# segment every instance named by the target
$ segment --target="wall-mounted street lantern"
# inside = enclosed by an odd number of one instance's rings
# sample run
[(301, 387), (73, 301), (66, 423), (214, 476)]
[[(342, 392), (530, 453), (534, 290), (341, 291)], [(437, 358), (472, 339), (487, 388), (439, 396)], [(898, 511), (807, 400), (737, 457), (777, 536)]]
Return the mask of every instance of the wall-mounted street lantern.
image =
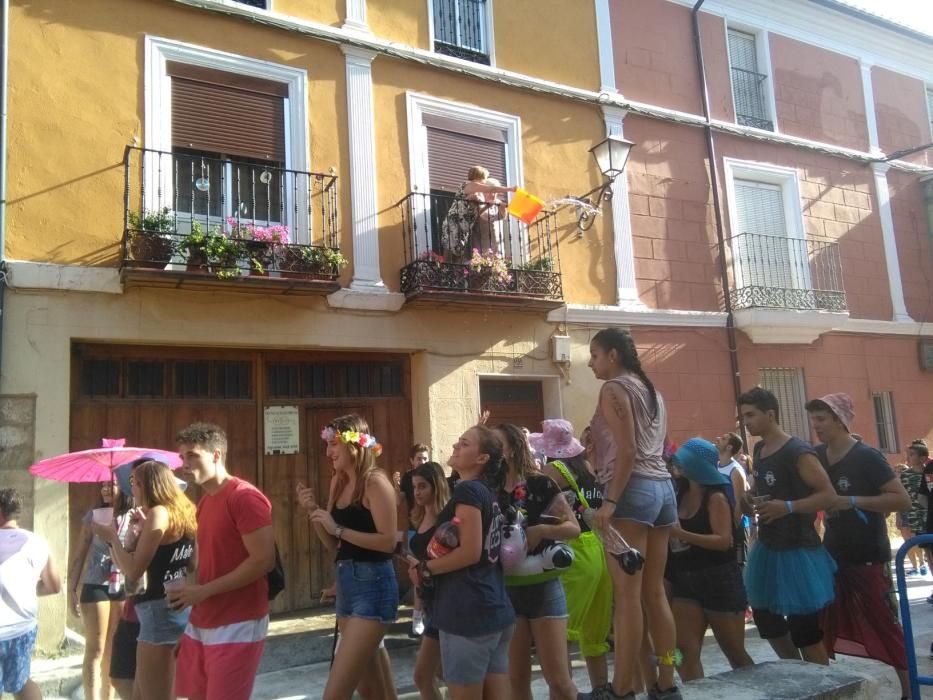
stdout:
[(618, 176), (622, 175), (634, 143), (618, 135), (609, 135), (606, 139), (592, 147), (590, 151), (594, 158), (600, 171), (606, 179), (604, 183), (583, 195), (572, 198), (578, 210), (577, 219), (578, 229), (581, 234), (591, 228), (595, 220), (595, 216), (604, 203), (612, 199), (612, 183)]

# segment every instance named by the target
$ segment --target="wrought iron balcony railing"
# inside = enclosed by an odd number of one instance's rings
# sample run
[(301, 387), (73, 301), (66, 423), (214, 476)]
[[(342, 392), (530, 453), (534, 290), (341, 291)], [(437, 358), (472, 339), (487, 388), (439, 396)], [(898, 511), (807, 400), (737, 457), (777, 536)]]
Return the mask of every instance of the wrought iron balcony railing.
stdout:
[(731, 251), (734, 282), (730, 298), (735, 310), (759, 308), (845, 312), (847, 308), (839, 246), (837, 242), (744, 233), (727, 240)]
[(449, 193), (433, 192), (429, 194), (412, 192), (398, 203), (402, 218), (406, 265), (401, 271), (401, 291), (411, 299), (418, 297), (451, 300), (488, 302), (552, 308), (562, 304), (562, 286), (556, 220), (556, 212), (543, 213), (528, 226), (505, 213), (505, 204), (488, 206), (478, 203), (469, 205), (477, 207), (475, 224), (466, 236), (444, 235), (446, 220), (449, 233), (448, 211), (457, 198)]
[(433, 0), (433, 14), (434, 48), (436, 52), (483, 64), (489, 65), (490, 61), (489, 55), (487, 17), (487, 0)]
[(340, 254), (337, 212), (337, 176), (292, 170), (265, 161), (238, 161), (187, 151), (169, 152), (127, 147), (124, 159), (124, 233), (122, 243), (122, 268), (125, 275), (155, 279), (160, 275), (181, 282), (209, 278), (217, 279), (262, 278), (272, 284), (287, 280), (289, 289), (306, 282), (321, 289), (336, 289), (340, 269), (346, 262)]
[(734, 104), (737, 122), (742, 125), (773, 131), (775, 126), (770, 118), (765, 94), (767, 75), (739, 68), (731, 67)]

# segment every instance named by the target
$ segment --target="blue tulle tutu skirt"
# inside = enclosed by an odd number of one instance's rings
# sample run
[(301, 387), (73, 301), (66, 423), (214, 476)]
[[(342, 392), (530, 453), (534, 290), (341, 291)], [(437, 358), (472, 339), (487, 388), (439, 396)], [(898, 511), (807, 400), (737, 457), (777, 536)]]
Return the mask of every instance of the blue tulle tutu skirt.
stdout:
[(744, 579), (750, 606), (754, 609), (766, 609), (781, 615), (804, 615), (820, 611), (835, 599), (834, 574), (838, 566), (823, 546), (783, 550), (773, 550), (759, 541), (751, 549), (745, 566)]

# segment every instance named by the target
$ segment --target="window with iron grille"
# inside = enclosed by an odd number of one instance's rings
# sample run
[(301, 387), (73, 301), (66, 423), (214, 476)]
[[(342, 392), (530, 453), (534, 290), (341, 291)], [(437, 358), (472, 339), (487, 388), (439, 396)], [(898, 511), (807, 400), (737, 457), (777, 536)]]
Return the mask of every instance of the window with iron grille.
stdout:
[(431, 0), (433, 25), (434, 48), (436, 52), (488, 65), (490, 64), (490, 42), (488, 18), (488, 0)]
[(101, 398), (108, 397), (118, 397), (121, 393), (121, 362), (117, 359), (85, 359), (81, 361), (80, 376), (80, 395), (87, 397)]
[(743, 125), (773, 131), (774, 127), (767, 98), (767, 92), (770, 88), (768, 76), (762, 72), (758, 58), (758, 38), (753, 34), (731, 29), (728, 32), (728, 46), (734, 103), (737, 122)]
[(879, 450), (884, 453), (893, 454), (898, 453), (898, 445), (894, 405), (892, 392), (887, 391), (874, 393), (872, 395)]
[(789, 434), (807, 442), (811, 441), (808, 417), (805, 409), (806, 397), (803, 368), (760, 368), (759, 373), (761, 386), (775, 395), (779, 405), (779, 422), (783, 429)]
[(269, 363), (266, 369), (268, 394), (274, 398), (341, 398), (402, 396), (404, 392), (403, 385), (402, 365), (398, 362), (361, 362), (288, 363)]
[(165, 363), (161, 361), (137, 360), (127, 361), (125, 398), (160, 398), (165, 396), (164, 375)]
[(174, 394), (175, 398), (194, 399), (206, 399), (210, 398), (232, 400), (252, 398), (252, 363), (248, 361), (179, 360), (174, 362)]

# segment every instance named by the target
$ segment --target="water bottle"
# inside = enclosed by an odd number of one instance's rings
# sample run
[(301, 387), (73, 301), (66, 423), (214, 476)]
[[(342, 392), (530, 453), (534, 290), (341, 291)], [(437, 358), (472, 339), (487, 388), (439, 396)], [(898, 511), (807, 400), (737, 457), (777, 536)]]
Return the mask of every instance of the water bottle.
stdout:
[(123, 575), (121, 571), (113, 565), (110, 571), (108, 582), (108, 594), (112, 596), (118, 595), (121, 591), (123, 587)]
[(455, 517), (450, 521), (446, 522), (437, 527), (434, 534), (427, 547), (427, 555), (429, 559), (435, 559), (443, 557), (454, 549), (459, 546), (460, 542), (459, 529), (460, 519)]
[(595, 509), (589, 508), (582, 513), (583, 520), (594, 534), (600, 539), (607, 553), (615, 558), (625, 573), (633, 575), (644, 566), (645, 560), (642, 554), (636, 549), (630, 546), (622, 536), (610, 523), (604, 531), (597, 527), (595, 523)]

